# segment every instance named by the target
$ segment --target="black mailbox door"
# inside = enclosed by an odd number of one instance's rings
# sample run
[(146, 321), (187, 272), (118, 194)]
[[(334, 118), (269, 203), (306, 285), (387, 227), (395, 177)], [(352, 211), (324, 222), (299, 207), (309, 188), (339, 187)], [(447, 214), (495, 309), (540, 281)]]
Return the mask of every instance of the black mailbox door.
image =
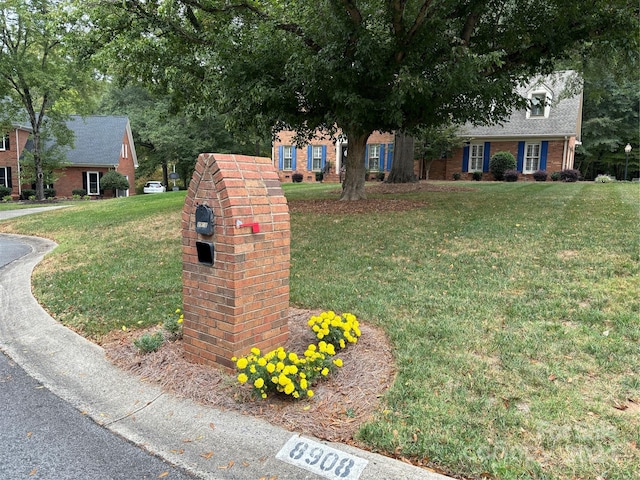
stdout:
[(214, 216), (211, 208), (205, 205), (198, 205), (196, 209), (195, 215), (196, 225), (196, 232), (203, 235), (213, 235), (213, 230)]

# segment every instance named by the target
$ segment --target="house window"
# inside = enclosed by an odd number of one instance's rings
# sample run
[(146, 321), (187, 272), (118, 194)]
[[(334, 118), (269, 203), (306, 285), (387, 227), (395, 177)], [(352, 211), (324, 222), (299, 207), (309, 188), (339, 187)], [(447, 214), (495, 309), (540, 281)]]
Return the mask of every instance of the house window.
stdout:
[(124, 158), (128, 158), (128, 145), (123, 143), (121, 149), (121, 157)]
[(533, 92), (529, 94), (529, 106), (527, 112), (527, 118), (548, 118), (549, 116), (551, 106), (550, 103), (551, 97), (548, 91), (539, 91), (537, 92)]
[(5, 151), (10, 149), (9, 135), (8, 137), (8, 135), (1, 138), (0, 139), (0, 151)]
[(87, 186), (86, 190), (88, 195), (100, 195), (99, 178), (99, 172), (86, 172), (86, 186)]
[(283, 149), (283, 170), (292, 170), (293, 158), (293, 147), (291, 146), (284, 146)]
[(380, 144), (372, 144), (368, 146), (368, 151), (367, 168), (371, 171), (380, 171)]
[(12, 187), (11, 176), (11, 168), (9, 167), (0, 167), (0, 186), (10, 188)]
[(540, 161), (540, 143), (527, 143), (525, 146), (525, 152), (523, 166), (523, 173), (532, 173), (539, 169)]
[(322, 146), (313, 146), (312, 149), (312, 170), (315, 171), (321, 171), (322, 167)]
[(484, 152), (484, 144), (470, 144), (469, 167), (469, 172), (482, 172), (483, 168)]

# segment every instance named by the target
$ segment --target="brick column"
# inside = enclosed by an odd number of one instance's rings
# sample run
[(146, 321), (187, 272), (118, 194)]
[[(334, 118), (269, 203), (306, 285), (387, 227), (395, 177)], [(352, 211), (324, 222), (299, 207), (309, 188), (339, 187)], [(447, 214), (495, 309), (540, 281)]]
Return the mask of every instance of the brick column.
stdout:
[[(221, 154), (201, 154), (198, 159), (182, 212), (183, 252), (183, 280), (184, 344), (187, 357), (190, 361), (218, 366), (231, 371), (234, 367), (231, 357), (245, 355), (254, 346), (266, 351), (285, 344), (288, 334), (290, 243), (290, 229), (288, 207), (276, 172), (269, 158)], [(195, 212), (198, 205), (206, 205), (214, 212), (213, 235), (204, 235), (196, 232)], [(198, 258), (196, 243), (213, 244), (214, 253), (212, 265), (202, 263)]]

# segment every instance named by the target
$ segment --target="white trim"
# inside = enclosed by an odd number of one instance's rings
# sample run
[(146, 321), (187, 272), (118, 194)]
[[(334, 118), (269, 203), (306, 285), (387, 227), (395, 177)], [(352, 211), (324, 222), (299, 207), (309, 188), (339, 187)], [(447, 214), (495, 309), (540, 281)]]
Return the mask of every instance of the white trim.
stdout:
[[(542, 147), (541, 142), (525, 142), (524, 148), (524, 152), (522, 168), (522, 174), (530, 174), (540, 169), (541, 153)], [(527, 169), (527, 161), (528, 157), (532, 159), (537, 158), (537, 162), (533, 169)], [(537, 156), (533, 155), (528, 155), (529, 146), (533, 149), (537, 146)]]
[[(529, 105), (526, 111), (526, 119), (545, 119), (549, 117), (551, 106), (551, 102), (553, 99), (553, 95), (552, 91), (547, 88), (543, 85), (538, 85), (537, 87), (528, 92), (527, 98)], [(533, 105), (533, 98), (538, 96), (544, 96), (545, 102), (544, 111), (542, 115), (532, 115), (531, 108), (532, 103)]]
[[(92, 196), (96, 196), (100, 195), (100, 183), (99, 185), (100, 179), (99, 172), (97, 171), (88, 171), (84, 173), (86, 174), (86, 175), (87, 195)], [(93, 174), (95, 174), (97, 178), (97, 193), (92, 193), (91, 190), (91, 185), (90, 176)]]

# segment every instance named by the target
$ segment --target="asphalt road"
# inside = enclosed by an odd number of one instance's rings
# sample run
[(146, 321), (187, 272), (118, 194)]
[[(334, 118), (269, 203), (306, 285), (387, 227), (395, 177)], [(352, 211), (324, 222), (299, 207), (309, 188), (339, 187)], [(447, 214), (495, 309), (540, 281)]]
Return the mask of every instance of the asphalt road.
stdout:
[[(102, 427), (42, 386), (3, 353), (0, 353), (0, 480), (40, 479), (63, 480), (123, 480), (164, 478), (169, 479), (194, 479), (188, 473), (167, 463), (110, 431)], [(18, 241), (0, 236), (0, 275), (4, 266), (30, 252), (32, 248)]]

